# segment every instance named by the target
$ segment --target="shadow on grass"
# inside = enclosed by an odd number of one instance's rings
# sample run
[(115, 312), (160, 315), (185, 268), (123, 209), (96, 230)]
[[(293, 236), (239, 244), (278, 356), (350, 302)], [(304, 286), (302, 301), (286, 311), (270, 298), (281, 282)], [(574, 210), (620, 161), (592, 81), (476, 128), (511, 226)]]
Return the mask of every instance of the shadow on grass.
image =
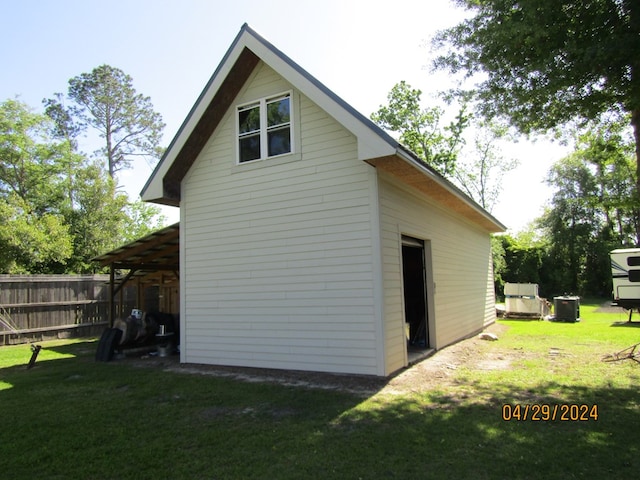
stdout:
[(638, 320), (626, 321), (621, 321), (615, 322), (610, 325), (612, 327), (619, 327), (636, 328), (640, 328), (640, 317), (639, 315)]
[[(387, 472), (387, 478), (396, 478), (387, 466), (390, 459), (412, 461), (410, 466), (404, 465), (404, 473), (418, 476), (428, 472), (430, 478), (626, 478), (636, 475), (640, 465), (640, 440), (636, 432), (640, 417), (638, 390), (629, 388), (605, 388), (591, 389), (561, 385), (550, 382), (529, 391), (516, 391), (508, 384), (465, 384), (465, 390), (471, 389), (476, 397), (461, 399), (454, 393), (433, 393), (420, 397), (398, 397), (367, 411), (361, 407), (342, 415), (337, 423), (344, 431), (358, 432), (363, 442), (382, 441), (388, 446), (381, 458), (372, 458), (380, 472)], [(538, 421), (531, 417), (535, 409), (532, 405), (558, 406), (556, 419), (545, 421), (538, 414)], [(503, 405), (508, 405), (508, 421), (503, 418)], [(521, 413), (516, 419), (512, 414), (517, 404)], [(570, 405), (586, 405), (584, 415), (577, 414), (584, 409)], [(528, 412), (526, 421), (523, 416), (526, 407)], [(387, 438), (378, 438), (389, 431)]]
[(524, 323), (532, 323), (543, 322), (544, 320), (540, 318), (535, 317), (537, 318), (528, 317), (530, 318), (510, 317), (501, 317), (497, 319), (502, 323), (509, 324), (510, 322), (519, 323), (523, 322)]
[[(505, 382), (468, 382), (440, 391), (401, 395), (373, 395), (367, 398), (339, 392), (235, 381), (231, 379), (171, 373), (158, 369), (137, 369), (126, 362), (94, 363), (95, 342), (50, 347), (59, 360), (42, 362), (28, 372), (19, 364), (0, 371), (11, 387), (0, 391), (0, 403), (6, 411), (0, 435), (3, 454), (0, 458), (0, 471), (12, 473), (12, 478), (152, 478), (156, 479), (207, 478), (277, 479), (325, 478), (401, 479), (410, 478), (633, 478), (640, 469), (640, 436), (636, 433), (640, 418), (640, 396), (636, 388), (584, 387), (548, 382), (520, 391)], [(597, 405), (597, 420), (592, 413), (581, 419), (538, 421), (526, 418), (503, 420), (503, 406), (532, 405)]]

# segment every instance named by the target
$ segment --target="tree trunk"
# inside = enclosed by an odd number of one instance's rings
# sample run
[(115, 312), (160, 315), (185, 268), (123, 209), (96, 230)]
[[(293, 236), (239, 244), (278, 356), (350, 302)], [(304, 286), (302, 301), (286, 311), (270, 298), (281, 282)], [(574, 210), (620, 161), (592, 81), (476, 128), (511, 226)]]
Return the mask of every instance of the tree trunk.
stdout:
[(105, 134), (107, 145), (106, 149), (108, 165), (109, 174), (112, 180), (114, 179), (115, 173), (115, 163), (114, 154), (112, 150), (112, 133), (111, 116), (108, 108), (105, 113)]
[[(636, 198), (639, 203), (640, 201), (640, 108), (637, 108), (632, 112), (631, 121), (634, 133), (635, 144), (636, 166)], [(638, 209), (635, 221), (636, 246), (640, 248), (640, 209)]]

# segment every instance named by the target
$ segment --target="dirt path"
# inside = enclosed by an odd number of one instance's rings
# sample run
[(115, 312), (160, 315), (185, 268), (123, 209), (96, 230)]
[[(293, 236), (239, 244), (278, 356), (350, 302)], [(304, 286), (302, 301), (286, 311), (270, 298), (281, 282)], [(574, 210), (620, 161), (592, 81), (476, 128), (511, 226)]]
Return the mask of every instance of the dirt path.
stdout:
[[(443, 386), (450, 385), (456, 370), (463, 367), (485, 370), (507, 369), (510, 365), (510, 359), (498, 350), (490, 348), (490, 342), (475, 336), (438, 351), (433, 355), (400, 372), (390, 378), (386, 378), (352, 375), (326, 374), (322, 373), (227, 367), (204, 365), (181, 365), (176, 357), (167, 358), (145, 357), (134, 361), (137, 366), (162, 368), (167, 371), (186, 374), (196, 374), (235, 379), (248, 382), (271, 383), (287, 386), (342, 391), (364, 396), (370, 396), (377, 393), (396, 395), (407, 393), (428, 391)], [(509, 327), (495, 323), (484, 330), (500, 337)]]
[[(380, 393), (395, 394), (402, 394), (412, 392), (418, 393), (452, 384), (452, 379), (457, 369), (465, 367), (483, 370), (493, 370), (510, 368), (510, 359), (504, 355), (489, 348), (489, 341), (480, 339), (479, 336), (474, 336), (438, 351), (432, 356), (404, 370), (391, 379)], [(499, 337), (509, 327), (496, 323), (487, 328), (484, 332), (493, 333)]]

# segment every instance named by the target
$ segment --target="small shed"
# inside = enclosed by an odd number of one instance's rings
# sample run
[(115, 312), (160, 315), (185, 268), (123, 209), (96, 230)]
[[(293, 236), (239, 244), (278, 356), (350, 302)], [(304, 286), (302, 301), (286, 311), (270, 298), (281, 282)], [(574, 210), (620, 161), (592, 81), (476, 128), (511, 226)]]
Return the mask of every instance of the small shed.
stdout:
[(248, 26), (244, 24), (141, 192), (143, 200), (181, 207), (179, 232), (181, 362), (361, 374), (386, 376), (409, 364), (412, 359), (477, 333), (495, 318), (490, 234), (506, 230), (498, 220)]

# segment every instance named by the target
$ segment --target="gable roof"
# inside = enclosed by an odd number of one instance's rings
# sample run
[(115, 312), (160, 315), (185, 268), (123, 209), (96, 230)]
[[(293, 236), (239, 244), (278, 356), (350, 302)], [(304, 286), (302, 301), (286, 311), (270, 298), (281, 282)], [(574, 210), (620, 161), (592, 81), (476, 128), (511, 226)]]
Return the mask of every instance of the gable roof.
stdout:
[(244, 24), (191, 110), (140, 194), (143, 200), (175, 206), (179, 206), (181, 196), (180, 183), (217, 127), (256, 66), (261, 61), (277, 72), (299, 91), (322, 108), (357, 138), (358, 158), (401, 179), (491, 232), (505, 231), (506, 227), (445, 178), (422, 161), (369, 119), (349, 105), (283, 53), (248, 26)]

